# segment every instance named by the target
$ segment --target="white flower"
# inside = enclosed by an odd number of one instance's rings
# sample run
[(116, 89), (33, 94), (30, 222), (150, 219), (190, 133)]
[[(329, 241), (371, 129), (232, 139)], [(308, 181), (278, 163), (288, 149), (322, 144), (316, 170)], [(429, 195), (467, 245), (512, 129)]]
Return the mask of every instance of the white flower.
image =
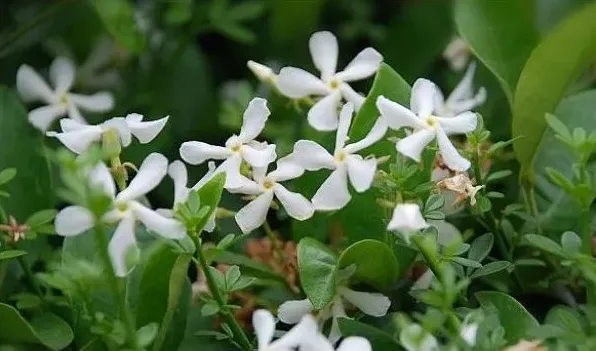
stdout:
[(477, 332), (479, 327), (477, 323), (464, 323), (461, 328), (460, 333), (461, 338), (465, 341), (468, 345), (473, 346), (476, 344), (476, 340)]
[(282, 68), (278, 76), (278, 88), (285, 95), (291, 98), (300, 98), (308, 96), (324, 96), (308, 111), (308, 122), (314, 128), (321, 131), (328, 131), (335, 130), (338, 126), (338, 108), (342, 99), (352, 102), (358, 111), (365, 98), (353, 90), (347, 82), (359, 80), (372, 76), (378, 69), (382, 60), (382, 55), (372, 48), (367, 48), (363, 50), (347, 65), (343, 71), (336, 73), (336, 69), (338, 57), (338, 45), (336, 37), (330, 32), (325, 31), (315, 33), (310, 37), (309, 44), (310, 52), (315, 66), (321, 73), (320, 79), (310, 73), (299, 68), (289, 67)]
[(194, 165), (202, 163), (209, 159), (224, 160), (217, 168), (215, 173), (226, 172), (226, 182), (225, 187), (228, 189), (237, 187), (242, 185), (241, 180), (240, 167), (243, 160), (254, 167), (265, 167), (277, 157), (274, 144), (269, 145), (257, 142), (254, 140), (264, 128), (270, 112), (266, 105), (268, 100), (260, 98), (254, 98), (249, 104), (244, 113), (242, 126), (239, 135), (232, 135), (226, 142), (224, 147), (211, 145), (206, 143), (196, 141), (184, 142), (180, 148), (180, 154), (182, 159), (186, 162)]
[(454, 37), (451, 41), (447, 46), (443, 52), (443, 56), (448, 62), (451, 69), (455, 71), (459, 71), (463, 70), (468, 63), (470, 59), (471, 55), (471, 51), (467, 44), (463, 39), (459, 37)]
[(395, 208), (387, 229), (391, 231), (397, 231), (401, 233), (405, 241), (409, 243), (409, 237), (414, 233), (430, 226), (424, 219), (417, 204), (398, 204)]
[(85, 124), (73, 119), (64, 118), (60, 120), (61, 133), (53, 132), (46, 132), (47, 136), (58, 138), (67, 148), (77, 154), (85, 152), (92, 143), (101, 141), (103, 134), (111, 130), (115, 130), (118, 135), (120, 143), (123, 147), (129, 146), (131, 142), (131, 135), (133, 135), (143, 144), (149, 143), (161, 132), (168, 120), (169, 116), (156, 120), (143, 122), (143, 116), (136, 113), (131, 113), (126, 118), (120, 117), (115, 117), (97, 125), (91, 125)]
[(27, 102), (40, 101), (48, 105), (36, 108), (29, 112), (29, 122), (38, 129), (44, 132), (49, 129), (52, 122), (59, 117), (67, 115), (71, 118), (83, 123), (86, 123), (79, 109), (91, 112), (106, 112), (112, 109), (114, 104), (113, 96), (107, 92), (101, 92), (91, 95), (85, 95), (70, 93), (75, 77), (75, 69), (74, 64), (69, 58), (59, 57), (52, 62), (49, 71), (50, 80), (54, 88), (53, 91), (39, 74), (34, 71), (30, 66), (24, 64), (20, 66), (17, 75), (17, 89), (22, 99)]
[(354, 336), (345, 338), (337, 349), (334, 348), (332, 343), (326, 338), (322, 335), (318, 334), (316, 339), (311, 342), (305, 343), (299, 351), (335, 351), (333, 350), (342, 351), (372, 351), (372, 347), (369, 341), (362, 337), (356, 337)]
[(445, 101), (445, 99), (441, 91), (437, 88), (435, 99), (436, 111), (434, 111), (438, 116), (452, 117), (464, 112), (469, 111), (482, 104), (486, 101), (486, 89), (483, 87), (479, 88), (478, 92), (474, 94), (473, 80), (476, 67), (476, 63), (472, 61), (461, 80), (451, 93)]
[(350, 201), (351, 197), (348, 187), (348, 179), (356, 191), (361, 193), (369, 189), (372, 183), (377, 167), (377, 160), (373, 158), (365, 159), (356, 153), (380, 140), (387, 130), (387, 126), (383, 118), (379, 118), (366, 137), (359, 141), (346, 145), (353, 112), (353, 107), (351, 103), (346, 103), (342, 109), (337, 130), (335, 150), (333, 155), (320, 145), (312, 141), (306, 140), (299, 140), (294, 147), (294, 154), (298, 163), (308, 170), (330, 169), (334, 170), (317, 191), (312, 200), (313, 204), (317, 210), (336, 210), (342, 208)]
[(106, 36), (102, 36), (96, 41), (87, 58), (78, 68), (79, 73), (77, 79), (82, 85), (97, 88), (113, 86), (117, 85), (122, 81), (117, 69), (110, 66), (116, 57), (124, 55), (124, 51), (119, 49), (117, 44), (113, 40)]
[[(169, 165), (168, 170), (168, 174), (173, 181), (174, 185), (174, 202), (173, 209), (179, 204), (186, 202), (186, 201), (191, 190), (197, 190), (205, 184), (212, 176), (215, 170), (215, 165), (213, 161), (208, 163), (209, 170), (197, 184), (191, 188), (187, 188), (188, 179), (188, 175), (186, 167), (183, 162), (176, 160)], [(216, 224), (216, 214), (214, 210), (205, 227), (204, 230), (211, 233), (215, 228)], [(168, 217), (174, 217), (170, 210)], [(166, 211), (162, 210), (163, 215), (168, 213)]]
[(265, 310), (258, 310), (253, 313), (252, 322), (257, 339), (257, 351), (292, 351), (306, 344), (310, 345), (318, 339), (317, 325), (313, 317), (309, 315), (305, 315), (297, 325), (278, 339), (273, 341), (275, 330), (275, 321), (271, 313)]
[[(379, 317), (385, 316), (391, 304), (389, 298), (379, 293), (375, 293), (355, 291), (346, 287), (341, 286), (337, 288), (337, 293), (330, 305), (321, 311), (318, 316), (320, 326), (322, 327), (329, 318), (332, 318), (332, 324), (329, 339), (334, 344), (341, 336), (338, 323), (338, 318), (348, 318), (345, 310), (343, 301), (344, 299), (354, 306), (362, 312), (370, 316)], [(278, 316), (281, 321), (287, 324), (295, 324), (305, 315), (310, 314), (314, 309), (314, 307), (308, 298), (303, 300), (292, 300), (284, 302), (279, 308), (278, 312)]]
[(247, 67), (251, 70), (256, 77), (263, 82), (271, 84), (275, 86), (277, 85), (277, 76), (271, 68), (265, 65), (256, 62), (251, 60), (247, 61)]
[(400, 332), (399, 340), (403, 347), (408, 351), (436, 351), (439, 349), (439, 345), (435, 337), (423, 329), (420, 325), (416, 324), (411, 324)]
[(275, 196), (288, 214), (288, 215), (298, 220), (305, 220), (311, 217), (314, 213), (314, 209), (312, 205), (303, 195), (290, 191), (279, 183), (299, 177), (304, 173), (304, 169), (295, 163), (290, 155), (278, 160), (276, 170), (266, 174), (267, 167), (254, 167), (252, 174), (254, 181), (244, 177), (241, 178), (242, 185), (240, 187), (228, 190), (234, 193), (239, 193), (256, 196), (256, 198), (239, 210), (235, 216), (236, 221), (242, 231), (247, 233), (259, 227), (265, 222), (267, 213)]
[[(102, 220), (108, 223), (118, 223), (117, 227), (108, 247), (115, 271), (118, 276), (126, 276), (130, 269), (128, 261), (132, 254), (138, 254), (135, 237), (135, 225), (138, 220), (154, 233), (168, 239), (181, 239), (185, 237), (185, 228), (181, 222), (166, 217), (153, 210), (144, 206), (138, 199), (142, 197), (157, 186), (166, 174), (168, 161), (162, 154), (152, 153), (142, 163), (137, 174), (132, 180), (127, 188), (116, 195), (116, 188), (108, 168), (102, 162), (89, 173), (90, 183), (103, 189), (107, 195), (113, 199), (112, 209), (105, 214)], [(79, 206), (69, 206), (59, 212), (55, 221), (56, 232), (63, 236), (74, 236), (92, 228), (96, 224), (92, 214), (87, 208)]]
[(477, 117), (475, 113), (465, 112), (454, 117), (439, 117), (432, 114), (436, 107), (436, 100), (437, 88), (435, 84), (425, 79), (418, 79), (413, 86), (410, 104), (411, 110), (404, 107), (381, 96), (377, 100), (377, 106), (382, 116), (386, 118), (387, 124), (394, 129), (399, 129), (403, 127), (410, 127), (414, 129), (413, 133), (396, 143), (396, 147), (399, 152), (419, 163), (423, 149), (436, 137), (444, 163), (453, 170), (464, 171), (470, 167), (470, 162), (462, 157), (450, 141), (447, 135), (462, 134), (473, 131), (477, 124)]

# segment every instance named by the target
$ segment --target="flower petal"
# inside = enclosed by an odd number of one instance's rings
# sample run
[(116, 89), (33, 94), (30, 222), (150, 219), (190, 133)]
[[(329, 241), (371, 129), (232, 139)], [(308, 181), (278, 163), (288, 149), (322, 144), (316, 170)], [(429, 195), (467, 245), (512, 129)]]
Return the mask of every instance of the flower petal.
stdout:
[(143, 144), (149, 143), (151, 141), (158, 135), (165, 126), (169, 118), (169, 116), (164, 117), (158, 120), (142, 122), (143, 116), (138, 114), (129, 114), (126, 118), (126, 123), (132, 134)]
[(410, 107), (413, 112), (417, 115), (423, 118), (432, 114), (435, 109), (434, 102), (435, 104), (435, 96), (437, 89), (438, 89), (434, 83), (428, 80), (423, 78), (418, 78), (415, 82), (412, 88), (410, 103)]
[(113, 236), (108, 245), (108, 249), (114, 268), (115, 274), (120, 277), (124, 277), (133, 269), (130, 258), (138, 258), (139, 250), (136, 244), (134, 228), (135, 230), (135, 219), (131, 216), (125, 216), (121, 220), (116, 229)]
[(277, 198), (280, 202), (290, 217), (301, 221), (310, 218), (314, 213), (314, 209), (312, 204), (302, 195), (298, 193), (292, 192), (288, 190), (280, 184), (276, 184), (273, 190)]
[(137, 219), (145, 225), (149, 230), (162, 237), (168, 239), (181, 239), (185, 237), (186, 233), (184, 225), (180, 221), (170, 218), (161, 215), (155, 211), (148, 208), (135, 201), (131, 201), (130, 204), (131, 210), (135, 217)]
[(339, 89), (341, 92), (345, 100), (353, 104), (356, 111), (359, 111), (363, 103), (364, 103), (365, 97), (351, 88), (351, 86), (346, 83), (341, 83), (339, 87)]
[(329, 92), (329, 87), (320, 79), (308, 72), (298, 68), (290, 67), (285, 67), (280, 70), (278, 77), (278, 88), (282, 94), (290, 98), (299, 98), (311, 95), (327, 95)]
[[(256, 195), (260, 195), (265, 191), (262, 185), (253, 180), (250, 179), (240, 174), (238, 185), (232, 188), (228, 189), (228, 192), (235, 194)], [(254, 170), (253, 173), (254, 176)], [(254, 168), (257, 169), (259, 168)]]
[(226, 176), (226, 182), (224, 187), (228, 190), (232, 188), (238, 187), (242, 185), (241, 179), (241, 175), (240, 170), (242, 159), (239, 154), (234, 154), (219, 165), (212, 173), (212, 177), (221, 172), (225, 172)]
[(360, 80), (372, 76), (378, 70), (383, 58), (381, 54), (371, 47), (368, 47), (363, 50), (345, 67), (343, 71), (338, 73), (336, 76), (343, 81), (351, 81)]
[(88, 128), (82, 129), (75, 131), (63, 133), (49, 132), (46, 133), (47, 136), (57, 138), (65, 146), (76, 154), (80, 154), (86, 151), (91, 143), (100, 141), (101, 139), (102, 131), (100, 127), (94, 126), (89, 126)]
[(92, 228), (94, 225), (95, 220), (93, 214), (86, 208), (79, 206), (70, 206), (61, 210), (57, 215), (54, 222), (56, 233), (62, 236), (72, 236), (80, 234)]
[(347, 180), (348, 176), (346, 170), (343, 166), (333, 171), (331, 174), (320, 187), (313, 197), (312, 202), (316, 210), (337, 210), (342, 208), (350, 201), (351, 197), (348, 188)]
[(210, 233), (214, 231), (216, 227), (216, 212), (214, 211), (212, 215), (209, 218), (204, 228), (205, 231)]
[(449, 168), (456, 171), (463, 172), (470, 168), (470, 162), (461, 156), (457, 150), (453, 145), (443, 130), (439, 129), (437, 132), (437, 140), (440, 152), (444, 162)]
[(434, 130), (424, 129), (417, 131), (403, 139), (399, 140), (396, 144), (396, 148), (399, 152), (408, 157), (416, 161), (416, 162), (420, 162), (421, 154), (423, 150), (434, 138), (436, 134)]
[(63, 118), (59, 121), (62, 132), (69, 132), (84, 129), (88, 127), (88, 125), (76, 120), (69, 118)]
[(348, 288), (343, 287), (339, 289), (339, 293), (348, 301), (365, 314), (376, 317), (381, 317), (386, 315), (391, 303), (390, 299), (388, 297), (378, 293), (361, 292), (352, 290)]
[(476, 68), (476, 62), (471, 62), (468, 67), (463, 77), (448, 97), (446, 102), (449, 104), (458, 101), (471, 99), (473, 96), (473, 81)]
[(127, 201), (136, 199), (146, 194), (155, 188), (161, 181), (167, 172), (168, 162), (167, 158), (161, 154), (157, 153), (152, 153), (147, 156), (141, 165), (137, 174), (129, 184), (127, 188), (120, 192), (117, 196), (117, 201)]
[(371, 187), (377, 168), (377, 160), (373, 158), (367, 159), (363, 159), (362, 156), (354, 154), (355, 155), (347, 155), (345, 161), (347, 165), (347, 170), (350, 181), (352, 185), (357, 192), (361, 193), (367, 190)]
[(335, 91), (319, 100), (319, 101), (312, 106), (308, 113), (308, 122), (313, 128), (319, 131), (331, 131), (337, 129), (338, 125), (338, 108), (341, 98), (341, 94), (339, 91)]
[(71, 101), (67, 104), (66, 110), (69, 118), (75, 120), (84, 124), (88, 124), (87, 123), (85, 119), (82, 115), (78, 107)]
[(420, 325), (416, 324), (411, 324), (403, 329), (400, 333), (399, 339), (402, 346), (408, 351), (434, 351), (439, 349), (439, 345), (436, 339), (429, 333), (423, 329)]
[(242, 145), (241, 150), (242, 156), (246, 162), (255, 167), (266, 167), (270, 163), (274, 161), (277, 156), (276, 151), (276, 144), (268, 144), (264, 147), (257, 148), (247, 145)]
[(88, 177), (89, 179), (89, 185), (100, 188), (106, 195), (113, 199), (115, 197), (116, 189), (112, 175), (110, 171), (107, 166), (103, 162), (99, 162), (89, 173)]
[(376, 101), (376, 105), (380, 113), (385, 118), (387, 125), (393, 129), (397, 130), (403, 127), (424, 128), (424, 123), (411, 111), (405, 107), (382, 96), (379, 96)]
[(49, 71), (50, 80), (54, 86), (56, 94), (62, 94), (69, 91), (72, 86), (74, 82), (75, 76), (75, 65), (72, 60), (66, 57), (57, 57), (50, 66)]
[(270, 312), (266, 310), (261, 309), (254, 312), (252, 318), (252, 323), (255, 333), (257, 337), (258, 349), (259, 351), (263, 351), (267, 350), (267, 346), (271, 343), (275, 330), (275, 322), (273, 316)]
[(338, 351), (372, 351), (372, 347), (369, 341), (362, 337), (351, 336), (344, 339), (337, 350)]
[(321, 73), (321, 77), (323, 81), (327, 81), (335, 74), (338, 56), (338, 43), (336, 38), (330, 31), (320, 31), (322, 32), (317, 32), (312, 35), (309, 40), (309, 48), (315, 66)]
[(189, 189), (187, 188), (188, 178), (187, 170), (183, 162), (176, 160), (169, 165), (168, 170), (168, 174), (173, 181), (174, 185), (174, 204), (182, 203), (186, 201), (187, 197), (188, 197)]
[(265, 222), (267, 213), (273, 199), (273, 191), (266, 191), (250, 202), (240, 210), (239, 210), (235, 216), (236, 221), (243, 233), (248, 233), (259, 227)]
[(332, 322), (328, 337), (330, 343), (335, 344), (342, 336), (341, 329), (340, 331), (338, 319), (341, 318), (348, 318), (347, 314), (346, 314), (342, 300), (340, 295), (336, 295), (332, 303), (332, 307), (331, 311), (332, 317)]
[(487, 95), (485, 87), (481, 87), (476, 94), (470, 99), (466, 100), (462, 100), (451, 103), (449, 103), (448, 108), (452, 115), (454, 115), (468, 111), (469, 111), (482, 104), (486, 101)]
[(270, 114), (270, 111), (267, 106), (267, 100), (262, 98), (253, 98), (248, 105), (243, 115), (243, 123), (238, 137), (241, 143), (246, 143), (256, 138), (261, 133)]
[(435, 120), (439, 122), (440, 126), (447, 135), (456, 134), (462, 134), (470, 132), (476, 129), (477, 123), (477, 117), (476, 113), (470, 112), (465, 112), (454, 117), (435, 117)]
[(304, 169), (298, 162), (295, 155), (291, 154), (279, 159), (277, 162), (277, 167), (273, 172), (269, 173), (267, 177), (277, 182), (289, 180), (297, 178), (303, 175)]
[(385, 118), (382, 116), (380, 116), (375, 123), (367, 135), (361, 140), (357, 142), (347, 145), (344, 149), (345, 152), (350, 153), (354, 153), (366, 148), (374, 144), (378, 141), (383, 138), (387, 131), (388, 127)]
[(203, 142), (193, 141), (189, 141), (182, 144), (180, 148), (180, 155), (183, 160), (188, 163), (192, 165), (200, 164), (207, 160), (212, 159), (216, 159), (216, 160), (228, 158), (231, 154), (230, 150), (224, 147), (211, 145)]
[(408, 234), (427, 228), (429, 225), (424, 219), (417, 204), (409, 204), (398, 204), (395, 208), (391, 220), (388, 225), (387, 229), (391, 231), (398, 231), (404, 234)]
[(131, 136), (131, 130), (126, 122), (125, 118), (119, 117), (115, 117), (103, 122), (102, 127), (107, 128), (115, 129), (118, 133), (122, 146), (126, 147), (130, 145), (132, 137)]
[(295, 324), (299, 323), (303, 316), (310, 314), (314, 309), (314, 307), (308, 298), (301, 300), (290, 300), (283, 303), (279, 306), (278, 313), (278, 317), (283, 323), (288, 324)]
[(352, 103), (346, 103), (342, 108), (339, 115), (339, 120), (337, 129), (336, 134), (335, 151), (337, 152), (338, 150), (343, 149), (348, 139), (348, 134), (352, 120), (353, 113), (354, 111), (354, 107)]
[[(315, 319), (310, 315), (305, 315), (300, 322), (284, 335), (281, 338), (270, 344), (268, 351), (284, 351), (295, 350), (298, 346), (302, 346), (318, 339), (317, 339), (319, 335)], [(322, 349), (319, 351), (327, 351), (327, 349)]]
[(247, 61), (247, 66), (258, 79), (262, 81), (267, 82), (275, 80), (275, 75), (273, 71), (270, 67), (251, 60)]
[(65, 115), (66, 111), (61, 105), (48, 105), (46, 106), (39, 107), (29, 112), (28, 117), (29, 122), (36, 128), (43, 132), (48, 130), (53, 121), (60, 117)]
[(90, 95), (72, 94), (74, 93), (69, 94), (70, 98), (74, 104), (83, 110), (93, 112), (107, 112), (113, 109), (114, 105), (114, 99), (112, 94), (108, 92), (100, 92)]
[(17, 73), (16, 82), (16, 86), (20, 96), (26, 102), (31, 102), (40, 100), (52, 105), (57, 102), (57, 98), (52, 90), (40, 75), (31, 67), (28, 65), (24, 64), (19, 67)]
[(336, 165), (336, 162), (334, 158), (325, 148), (313, 141), (309, 140), (300, 140), (295, 143), (293, 154), (298, 163), (307, 170), (314, 171), (324, 168), (329, 169), (334, 169)]

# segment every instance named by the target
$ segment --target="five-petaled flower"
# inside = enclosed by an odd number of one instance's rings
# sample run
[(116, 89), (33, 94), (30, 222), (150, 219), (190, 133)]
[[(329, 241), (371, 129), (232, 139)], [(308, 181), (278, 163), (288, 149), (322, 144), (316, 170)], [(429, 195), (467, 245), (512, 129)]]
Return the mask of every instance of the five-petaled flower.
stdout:
[(266, 105), (268, 100), (260, 98), (254, 98), (249, 104), (244, 113), (242, 126), (239, 135), (232, 135), (226, 142), (224, 147), (211, 145), (203, 142), (194, 141), (184, 142), (180, 148), (180, 154), (182, 159), (186, 162), (195, 165), (200, 164), (210, 159), (219, 160), (224, 160), (217, 168), (214, 174), (221, 172), (226, 172), (226, 181), (225, 188), (229, 189), (241, 186), (241, 179), (240, 168), (243, 160), (254, 167), (265, 167), (276, 159), (275, 145), (257, 142), (255, 139), (261, 132), (264, 128), (270, 112)]
[(27, 102), (42, 101), (48, 105), (36, 108), (29, 112), (29, 122), (38, 129), (44, 132), (48, 130), (53, 121), (62, 116), (68, 115), (69, 117), (82, 123), (87, 123), (81, 114), (80, 110), (92, 112), (107, 112), (113, 108), (114, 102), (112, 94), (108, 92), (101, 92), (91, 95), (83, 95), (70, 92), (75, 79), (75, 65), (70, 59), (63, 57), (58, 57), (52, 63), (49, 69), (49, 76), (54, 89), (52, 90), (40, 75), (32, 68), (25, 64), (21, 65), (17, 73), (17, 89), (23, 100)]
[(308, 113), (308, 122), (314, 128), (321, 131), (328, 131), (335, 130), (338, 126), (338, 110), (342, 98), (352, 103), (358, 111), (364, 100), (364, 97), (352, 89), (347, 83), (372, 76), (378, 69), (383, 59), (382, 55), (370, 47), (363, 50), (340, 72), (336, 72), (338, 56), (338, 45), (336, 37), (330, 32), (325, 31), (314, 33), (311, 37), (309, 43), (310, 52), (315, 66), (321, 73), (320, 79), (305, 70), (292, 67), (286, 67), (281, 69), (277, 79), (279, 91), (290, 98), (301, 98), (309, 96), (324, 96), (312, 106)]
[(320, 187), (312, 199), (313, 204), (317, 210), (336, 210), (342, 208), (350, 201), (351, 197), (348, 187), (348, 177), (356, 192), (363, 192), (370, 188), (377, 168), (377, 161), (374, 157), (366, 159), (355, 153), (370, 146), (382, 138), (387, 130), (387, 126), (383, 118), (379, 118), (366, 137), (359, 141), (346, 145), (354, 108), (351, 103), (346, 103), (342, 109), (339, 120), (339, 125), (337, 130), (334, 154), (332, 155), (322, 146), (310, 140), (299, 140), (294, 147), (294, 154), (297, 162), (307, 170), (318, 170), (324, 168), (334, 170)]
[(402, 234), (402, 236), (406, 242), (409, 242), (409, 238), (412, 234), (430, 226), (424, 219), (417, 204), (411, 204), (407, 203), (405, 204), (398, 204), (395, 208), (391, 219), (388, 225), (387, 229), (391, 231), (396, 231)]
[(297, 349), (302, 349), (301, 346), (305, 345), (309, 345), (318, 340), (318, 336), (317, 325), (313, 317), (309, 315), (305, 315), (297, 325), (278, 339), (273, 341), (275, 330), (275, 322), (274, 318), (270, 312), (266, 310), (258, 310), (253, 313), (252, 320), (252, 324), (254, 328), (257, 339), (257, 351), (289, 351)]
[(291, 155), (277, 160), (277, 168), (273, 171), (267, 174), (267, 167), (253, 167), (252, 174), (253, 181), (241, 175), (241, 187), (230, 189), (230, 192), (256, 196), (256, 198), (238, 211), (235, 217), (237, 223), (243, 232), (247, 233), (259, 227), (265, 222), (267, 213), (272, 203), (274, 197), (277, 198), (289, 216), (298, 220), (305, 220), (311, 217), (314, 213), (314, 209), (312, 205), (303, 195), (290, 191), (279, 182), (281, 182), (297, 178), (304, 173), (304, 169), (296, 163)]
[[(114, 182), (109, 170), (103, 163), (99, 163), (89, 174), (90, 184), (99, 187), (113, 200), (112, 208), (103, 216), (102, 221), (108, 223), (118, 223), (116, 229), (108, 247), (115, 271), (118, 276), (126, 276), (130, 270), (128, 263), (130, 258), (138, 253), (135, 237), (135, 225), (137, 221), (141, 222), (151, 231), (158, 235), (168, 239), (182, 239), (185, 235), (185, 228), (181, 222), (164, 216), (142, 204), (139, 199), (156, 187), (166, 174), (168, 165), (167, 159), (159, 153), (151, 153), (142, 163), (137, 174), (132, 180), (126, 189), (117, 194)], [(96, 225), (94, 216), (87, 208), (79, 206), (69, 206), (59, 212), (55, 221), (56, 232), (63, 236), (71, 236), (80, 234)]]
[(472, 112), (465, 112), (453, 117), (440, 117), (433, 114), (437, 107), (437, 88), (435, 84), (425, 79), (418, 79), (413, 86), (410, 105), (411, 110), (382, 96), (377, 99), (377, 106), (381, 114), (386, 120), (389, 127), (397, 130), (403, 127), (413, 128), (413, 133), (397, 142), (395, 147), (399, 152), (416, 161), (420, 161), (422, 150), (436, 137), (442, 158), (448, 167), (457, 171), (466, 171), (470, 166), (470, 162), (461, 156), (449, 139), (448, 135), (469, 133), (474, 130), (477, 124), (477, 115)]
[(55, 137), (62, 142), (65, 146), (76, 154), (80, 154), (87, 150), (92, 143), (101, 141), (103, 134), (112, 130), (117, 134), (120, 145), (126, 147), (130, 145), (131, 141), (131, 135), (134, 136), (143, 144), (149, 143), (161, 132), (168, 120), (169, 116), (156, 120), (143, 122), (143, 116), (136, 113), (131, 113), (126, 118), (120, 117), (115, 117), (96, 125), (88, 125), (72, 119), (66, 118), (60, 120), (60, 125), (63, 132), (46, 132), (46, 136)]

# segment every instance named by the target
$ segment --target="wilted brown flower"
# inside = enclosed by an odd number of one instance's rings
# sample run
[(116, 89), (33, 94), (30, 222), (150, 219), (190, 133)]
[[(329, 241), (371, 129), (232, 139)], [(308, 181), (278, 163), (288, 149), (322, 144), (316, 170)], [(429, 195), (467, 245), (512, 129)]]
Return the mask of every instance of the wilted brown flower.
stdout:
[(248, 241), (245, 249), (248, 256), (252, 259), (266, 264), (285, 277), (288, 284), (293, 291), (299, 292), (297, 285), (297, 259), (296, 244), (291, 241), (284, 242), (278, 239), (274, 244), (269, 238), (262, 238), (260, 239), (252, 239)]
[(4, 231), (8, 234), (4, 241), (10, 244), (14, 244), (20, 240), (25, 238), (25, 233), (31, 228), (25, 224), (19, 224), (13, 216), (9, 216), (8, 224), (0, 224), (0, 231)]

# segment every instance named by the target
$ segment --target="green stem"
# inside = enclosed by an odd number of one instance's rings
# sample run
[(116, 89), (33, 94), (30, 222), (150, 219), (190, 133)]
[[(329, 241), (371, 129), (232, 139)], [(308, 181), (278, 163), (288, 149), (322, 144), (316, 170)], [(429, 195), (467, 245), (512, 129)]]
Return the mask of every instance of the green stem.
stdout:
[(127, 302), (125, 291), (123, 286), (115, 274), (114, 267), (108, 251), (108, 243), (105, 231), (101, 224), (97, 224), (95, 228), (96, 240), (99, 251), (105, 267), (105, 271), (108, 283), (116, 300), (126, 331), (128, 344), (133, 350), (138, 351), (142, 350), (137, 339), (135, 323)]
[(34, 291), (42, 301), (45, 301), (44, 296), (38, 281), (35, 277), (30, 267), (24, 259), (23, 256), (18, 256), (17, 260), (22, 269), (24, 273), (31, 285)]
[(581, 225), (582, 250), (583, 253), (589, 256), (592, 256), (592, 241), (591, 220), (590, 211), (589, 207), (583, 209), (580, 217)]
[(7, 260), (4, 260), (0, 262), (0, 294), (2, 289), (2, 288), (7, 272)]
[(197, 256), (199, 263), (204, 274), (211, 294), (218, 305), (220, 313), (231, 330), (236, 343), (245, 351), (251, 351), (252, 347), (251, 343), (236, 319), (227, 305), (221, 293), (209, 268), (209, 266), (202, 250), (202, 244), (200, 238), (194, 233), (189, 233), (195, 243)]

